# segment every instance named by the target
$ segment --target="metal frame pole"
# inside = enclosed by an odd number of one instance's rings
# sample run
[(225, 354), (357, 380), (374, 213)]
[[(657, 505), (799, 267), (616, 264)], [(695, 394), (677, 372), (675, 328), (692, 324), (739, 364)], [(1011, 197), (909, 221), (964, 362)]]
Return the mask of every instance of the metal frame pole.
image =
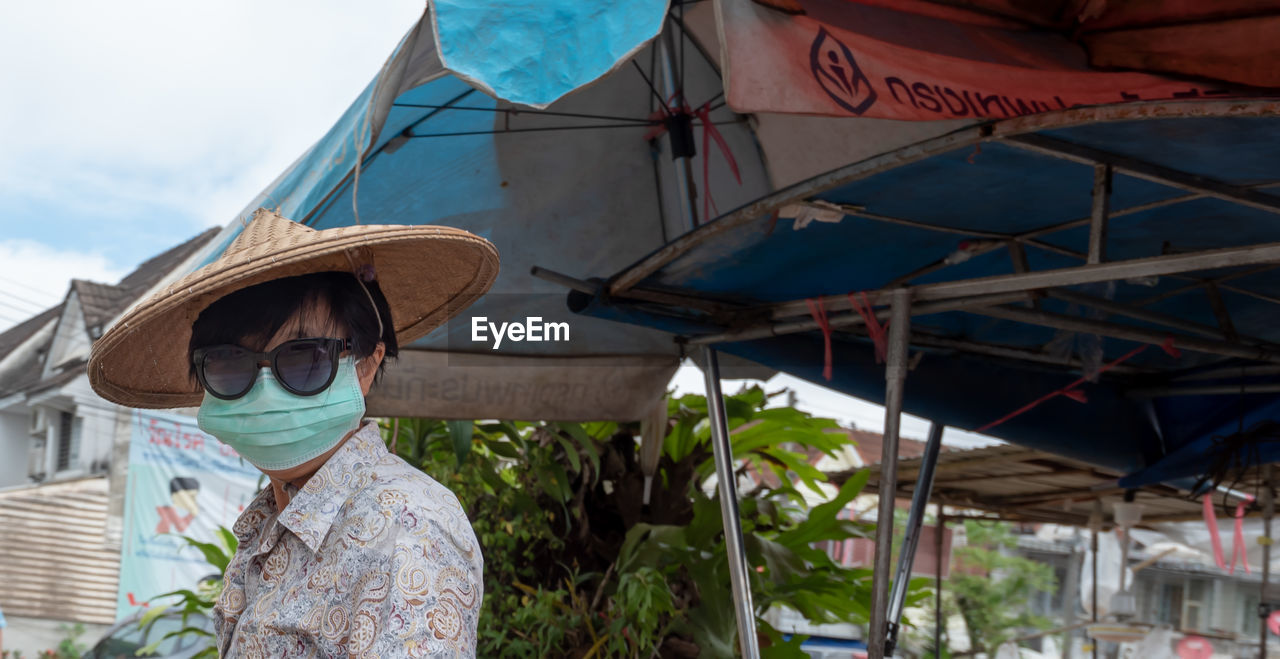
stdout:
[(888, 629), (885, 647), (886, 655), (892, 656), (898, 640), (899, 624), (905, 604), (906, 595), (928, 500), (931, 493), (944, 426), (935, 422), (931, 426), (918, 475), (910, 509), (889, 598), (887, 623)]
[(869, 659), (884, 659), (888, 632), (887, 618), (896, 487), (896, 477), (901, 414), (908, 359), (908, 346), (910, 334), (910, 321), (911, 289), (902, 288), (892, 291), (886, 372), (885, 427), (882, 443), (882, 456), (880, 465), (879, 496), (868, 645)]
[[(701, 350), (714, 458), (734, 603), (740, 649), (744, 659), (760, 659), (754, 609), (748, 574), (748, 567), (740, 518), (732, 453), (720, 380), (720, 374), (716, 349), (705, 345)], [(687, 230), (692, 231), (696, 226), (696, 218), (690, 184), (689, 155), (675, 153), (674, 136), (671, 136), (676, 183), (676, 191)], [(671, 29), (665, 28), (657, 43), (663, 73), (662, 80), (663, 93), (670, 99), (680, 93), (676, 86)]]
[(1259, 543), (1263, 546), (1262, 567), (1262, 580), (1260, 588), (1259, 609), (1258, 613), (1260, 618), (1260, 646), (1259, 655), (1260, 659), (1266, 659), (1268, 654), (1267, 646), (1269, 633), (1267, 622), (1270, 611), (1268, 600), (1269, 591), (1272, 529), (1272, 521), (1275, 510), (1275, 499), (1273, 487), (1273, 465), (1265, 465), (1263, 469), (1263, 490), (1262, 494), (1264, 514), (1264, 534), (1265, 540)]
[[(692, 230), (698, 226), (698, 220), (694, 203), (694, 188), (692, 183), (691, 156), (680, 151), (673, 131), (685, 128), (686, 124), (674, 125), (669, 124), (669, 142), (672, 152), (677, 198), (680, 202), (687, 229)], [(673, 30), (665, 26), (660, 36), (656, 41), (662, 73), (661, 87), (665, 103), (673, 99), (677, 106), (670, 109), (674, 112), (679, 111), (679, 106), (683, 104), (683, 90), (677, 87), (676, 65), (672, 53), (676, 51), (673, 42)], [(687, 147), (693, 146), (691, 131), (681, 142)]]
[(702, 351), (710, 427), (720, 501), (740, 645), (744, 659), (759, 659), (759, 653), (755, 622), (755, 615), (748, 575), (748, 565), (744, 547), (737, 495), (733, 459), (721, 389), (717, 354), (714, 348), (704, 347)]
[(944, 620), (942, 601), (943, 583), (943, 576), (946, 522), (944, 509), (942, 503), (937, 503), (937, 508), (935, 572), (935, 657), (942, 657), (942, 643)]
[[(1093, 513), (1091, 517), (1091, 532), (1090, 548), (1092, 556), (1091, 563), (1091, 623), (1097, 623), (1099, 618), (1098, 611), (1098, 566), (1099, 536), (1103, 522), (1102, 504), (1100, 499), (1095, 499)], [(1098, 640), (1091, 638), (1091, 659), (1098, 659)]]
[(1087, 264), (1101, 264), (1105, 259), (1106, 251), (1107, 225), (1109, 217), (1109, 203), (1111, 190), (1112, 170), (1111, 166), (1106, 164), (1096, 164), (1094, 168), (1092, 195), (1092, 207), (1088, 245)]

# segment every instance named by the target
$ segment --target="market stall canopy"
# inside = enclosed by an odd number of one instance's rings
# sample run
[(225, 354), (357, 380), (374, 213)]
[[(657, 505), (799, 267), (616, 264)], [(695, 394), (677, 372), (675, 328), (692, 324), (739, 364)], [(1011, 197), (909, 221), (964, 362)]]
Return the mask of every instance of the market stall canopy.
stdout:
[[(815, 177), (722, 216), (611, 276), (599, 295), (573, 294), (570, 301), (582, 312), (656, 327), (868, 400), (883, 401), (884, 374), (876, 355), (890, 291), (906, 285), (912, 293), (911, 366), (903, 409), (945, 425), (969, 429), (1122, 472), (1148, 470), (1125, 481), (1127, 488), (1209, 472), (1216, 449), (1225, 448), (1223, 465), (1280, 459), (1275, 441), (1235, 446), (1220, 439), (1280, 415), (1280, 330), (1274, 322), (1280, 297), (1280, 198), (1271, 193), (1280, 178), (1274, 159), (1280, 127), (1280, 104), (1272, 100), (1143, 103), (1065, 110), (966, 128)], [(668, 303), (640, 299), (647, 291), (662, 291)], [(1177, 464), (1160, 463), (1174, 454), (1200, 457)]]
[[(766, 197), (776, 189), (987, 119), (1042, 112), (1061, 104), (1052, 97), (1025, 100), (1009, 87), (980, 88), (1002, 97), (984, 102), (971, 95), (963, 112), (935, 113), (928, 90), (868, 78), (878, 102), (863, 116), (904, 116), (885, 111), (895, 93), (909, 104), (915, 123), (866, 118), (851, 121), (836, 97), (860, 79), (838, 58), (871, 58), (845, 45), (884, 49), (904, 66), (956, 57), (968, 46), (967, 63), (996, 57), (977, 37), (959, 41), (967, 21), (890, 10), (871, 2), (799, 3), (806, 14), (787, 13), (746, 0), (669, 4), (652, 0), (538, 3), (536, 12), (496, 0), (485, 3), (434, 2), (400, 43), (377, 76), (327, 134), (245, 208), (265, 206), (316, 228), (364, 223), (448, 224), (492, 239), (502, 254), (502, 273), (491, 293), (459, 319), (408, 349), (369, 403), (375, 413), (446, 417), (639, 418), (661, 394), (683, 351), (665, 333), (574, 316), (562, 308), (559, 285), (529, 275), (535, 265), (577, 277), (612, 272), (675, 240), (688, 229), (679, 213), (687, 190), (696, 196), (699, 222)], [(1136, 88), (1149, 97), (1226, 93), (1222, 82), (1185, 82), (1142, 73), (1108, 73), (1086, 70), (1080, 45), (1055, 32), (1018, 30), (999, 24), (984, 26), (1011, 34), (996, 65), (1019, 68), (1019, 80), (1037, 80), (1055, 70), (1087, 78), (1098, 96), (1057, 95), (1064, 104), (1119, 100)], [(564, 343), (501, 342), (476, 342), (473, 322), (528, 322), (569, 324), (572, 336)], [(775, 79), (780, 70), (758, 54), (786, 47), (788, 86), (756, 99), (736, 80)], [(679, 135), (690, 153), (689, 172), (677, 176), (667, 135)], [(781, 107), (744, 116), (777, 100), (787, 96), (826, 104), (823, 108)], [(672, 44), (665, 60), (651, 40), (665, 22)], [(933, 31), (913, 43), (894, 41), (921, 24)], [(235, 220), (218, 239), (225, 247), (240, 230)], [(927, 85), (960, 90), (955, 80), (930, 78)], [(934, 89), (933, 100), (944, 105), (952, 96)], [(968, 64), (938, 70), (958, 76)], [(932, 22), (901, 24), (909, 17)]]
[[(718, 4), (729, 104), (738, 112), (772, 112), (924, 120), (971, 117), (1001, 118), (1081, 105), (1232, 94), (1240, 85), (1280, 85), (1276, 66), (1263, 64), (1276, 56), (1280, 16), (1244, 16), (1235, 21), (1247, 35), (1236, 37), (1219, 23), (1176, 26), (1176, 38), (1115, 30), (1132, 22), (1161, 19), (1105, 11), (1106, 31), (1089, 31), (1097, 20), (1063, 23), (1069, 34), (1040, 27), (1040, 12), (1007, 6), (1010, 18), (992, 12), (960, 9), (949, 3), (918, 2), (893, 3), (871, 0), (802, 0), (792, 3), (799, 13), (791, 16), (749, 0), (721, 0)], [(1071, 14), (1070, 2), (1017, 4), (1039, 6), (1047, 15)], [(1193, 74), (1196, 81), (1153, 73)], [(1198, 13), (1187, 6), (1183, 12), (1194, 19)], [(1151, 30), (1163, 36), (1169, 27)], [(1196, 57), (1211, 50), (1213, 58)]]
[[(440, 224), (467, 229), (492, 241), (501, 253), (501, 273), (491, 292), (460, 316), (405, 350), (369, 398), (370, 414), (446, 418), (639, 419), (662, 397), (683, 353), (664, 333), (575, 316), (565, 308), (561, 287), (530, 275), (533, 265), (549, 266), (577, 276), (622, 267), (680, 232), (668, 159), (648, 134), (664, 125), (650, 116), (664, 102), (654, 94), (655, 67), (649, 46), (627, 65), (543, 110), (528, 110), (489, 96), (449, 67), (464, 67), (435, 37), (461, 38), (481, 27), (458, 30), (447, 22), (453, 7), (432, 4), (442, 12), (438, 24), (429, 11), (399, 45), (378, 75), (326, 135), (246, 207), (246, 214), (261, 205), (317, 229), (353, 224)], [(698, 182), (720, 205), (734, 207), (772, 189), (748, 125), (724, 107), (703, 113), (715, 136), (734, 157), (735, 172), (719, 164)], [(679, 71), (688, 94), (708, 100), (723, 90), (715, 68), (690, 45)], [(491, 324), (535, 325), (556, 337), (538, 343), (508, 333), (500, 340)], [(541, 93), (563, 78), (563, 71), (540, 69), (528, 62), (530, 73), (544, 77), (525, 90)], [(474, 83), (503, 89), (503, 74), (467, 71)], [(216, 241), (224, 248), (242, 229), (235, 219)], [(580, 34), (546, 51), (579, 50)], [(627, 39), (622, 55), (642, 46), (649, 35)], [(626, 13), (613, 17), (594, 16), (609, 24), (631, 21)], [(608, 71), (608, 67), (567, 84), (585, 84)], [(541, 48), (524, 44), (524, 55), (542, 54)], [(422, 263), (422, 277), (431, 277), (432, 263)], [(547, 44), (568, 36), (560, 32), (546, 37)], [(476, 25), (494, 27), (491, 16)], [(655, 7), (660, 21), (666, 4)]]

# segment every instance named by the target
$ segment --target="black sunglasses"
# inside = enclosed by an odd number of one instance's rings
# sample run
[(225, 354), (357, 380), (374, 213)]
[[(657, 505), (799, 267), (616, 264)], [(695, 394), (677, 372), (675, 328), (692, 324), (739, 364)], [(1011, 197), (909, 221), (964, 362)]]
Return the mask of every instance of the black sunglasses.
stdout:
[(351, 340), (334, 338), (303, 338), (287, 341), (268, 352), (254, 352), (237, 345), (217, 345), (195, 349), (192, 355), (196, 376), (201, 385), (213, 396), (225, 400), (233, 400), (244, 396), (254, 386), (261, 366), (269, 366), (278, 382), (288, 391), (298, 396), (313, 396), (323, 391), (331, 385), (336, 375), (340, 353), (351, 348)]

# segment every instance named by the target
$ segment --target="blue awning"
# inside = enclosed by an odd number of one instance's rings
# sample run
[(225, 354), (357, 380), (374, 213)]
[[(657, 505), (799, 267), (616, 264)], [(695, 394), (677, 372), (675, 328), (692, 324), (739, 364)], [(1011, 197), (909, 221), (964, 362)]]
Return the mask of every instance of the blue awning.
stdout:
[[(1088, 253), (1095, 173), (1100, 165), (1111, 167), (1104, 265), (1209, 254), (1214, 250), (1280, 243), (1280, 198), (1271, 194), (1280, 178), (1280, 105), (1268, 99), (1233, 104), (1211, 101), (1081, 108), (968, 128), (831, 172), (724, 215), (611, 277), (608, 298), (573, 300), (581, 311), (660, 328), (690, 338), (768, 325), (809, 320), (799, 301), (829, 296), (830, 316), (852, 316), (845, 294), (908, 285), (923, 292), (932, 284), (1047, 271), (1080, 272)], [(1280, 250), (1269, 257), (1216, 260), (1213, 267), (1036, 289), (1032, 299), (918, 316), (912, 320), (912, 346), (918, 360), (907, 379), (905, 411), (971, 431), (980, 428), (1143, 346), (1148, 346), (1069, 396), (1056, 396), (988, 432), (1011, 442), (1134, 473), (1123, 482), (1128, 487), (1198, 475), (1223, 437), (1262, 420), (1280, 418), (1280, 327), (1274, 321), (1280, 300)], [(832, 332), (832, 379), (823, 378), (824, 338), (819, 329), (743, 340), (727, 333), (718, 348), (867, 400), (882, 401), (885, 377), (864, 327)], [(720, 308), (628, 300), (628, 291), (661, 291), (670, 297), (719, 302)], [(1280, 461), (1280, 447), (1260, 446), (1246, 461)], [(1063, 330), (1063, 319), (1100, 327), (1099, 333)], [(779, 318), (779, 304), (801, 311)]]

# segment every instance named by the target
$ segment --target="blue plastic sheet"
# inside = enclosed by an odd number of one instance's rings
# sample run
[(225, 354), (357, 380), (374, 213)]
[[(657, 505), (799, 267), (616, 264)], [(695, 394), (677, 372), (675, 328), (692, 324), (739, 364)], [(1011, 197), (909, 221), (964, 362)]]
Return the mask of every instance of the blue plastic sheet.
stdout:
[(659, 33), (667, 10), (667, 0), (542, 0), (532, 3), (525, 0), (436, 0), (433, 5), (436, 35), (445, 67), (495, 96), (519, 104), (542, 108), (572, 91), (605, 75)]

